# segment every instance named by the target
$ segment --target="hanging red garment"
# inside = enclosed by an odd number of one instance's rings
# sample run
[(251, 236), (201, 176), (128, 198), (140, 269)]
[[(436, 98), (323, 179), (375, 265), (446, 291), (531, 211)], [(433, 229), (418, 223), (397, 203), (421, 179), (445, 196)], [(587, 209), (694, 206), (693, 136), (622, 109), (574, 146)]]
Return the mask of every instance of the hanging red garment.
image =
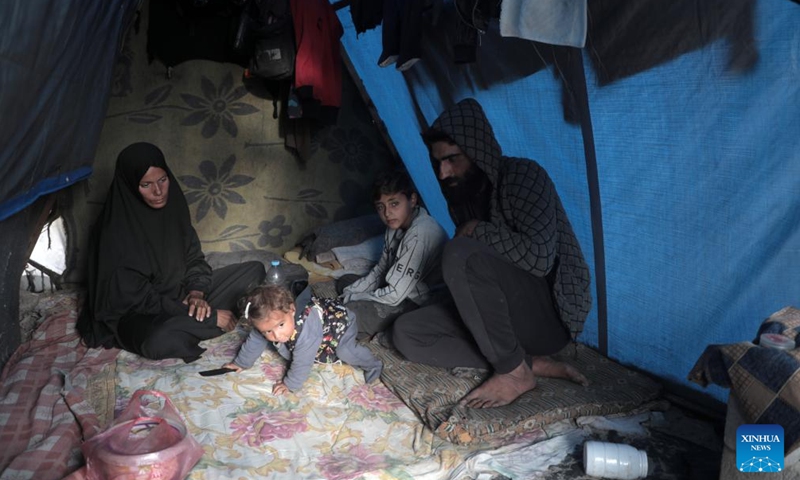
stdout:
[(342, 63), (340, 51), (340, 39), (343, 34), (343, 29), (333, 8), (327, 0), (291, 0), (291, 11), (293, 19), (297, 52), (295, 64), (295, 75), (294, 86), (301, 105), (303, 118), (314, 118), (327, 123), (335, 123), (342, 96)]

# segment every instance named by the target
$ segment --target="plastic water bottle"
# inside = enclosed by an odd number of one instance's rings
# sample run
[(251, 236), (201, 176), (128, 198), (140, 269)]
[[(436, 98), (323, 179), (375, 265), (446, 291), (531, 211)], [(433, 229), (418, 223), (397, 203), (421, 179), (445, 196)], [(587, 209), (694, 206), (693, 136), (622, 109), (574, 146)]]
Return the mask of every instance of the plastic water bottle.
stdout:
[(267, 271), (266, 276), (266, 284), (272, 285), (285, 286), (285, 278), (284, 273), (281, 268), (280, 261), (278, 260), (273, 260), (270, 267)]

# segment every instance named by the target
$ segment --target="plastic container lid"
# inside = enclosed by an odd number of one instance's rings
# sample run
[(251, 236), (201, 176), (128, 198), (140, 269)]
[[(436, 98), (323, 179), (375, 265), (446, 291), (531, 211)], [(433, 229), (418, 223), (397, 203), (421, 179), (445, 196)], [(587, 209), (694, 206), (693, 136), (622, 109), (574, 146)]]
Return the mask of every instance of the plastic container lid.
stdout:
[(271, 263), (272, 266), (278, 266), (280, 265), (280, 261), (278, 260), (272, 260)]
[(783, 350), (791, 350), (795, 348), (795, 342), (789, 338), (783, 335), (771, 333), (765, 333), (760, 335), (759, 342), (761, 346)]

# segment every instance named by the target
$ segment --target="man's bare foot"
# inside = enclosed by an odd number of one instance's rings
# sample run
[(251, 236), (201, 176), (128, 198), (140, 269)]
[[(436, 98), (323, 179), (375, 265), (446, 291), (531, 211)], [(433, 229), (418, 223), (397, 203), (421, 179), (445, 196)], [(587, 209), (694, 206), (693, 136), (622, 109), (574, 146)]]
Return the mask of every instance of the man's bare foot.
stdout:
[(504, 374), (494, 373), (490, 378), (466, 395), (458, 404), (472, 408), (492, 408), (506, 405), (512, 402), (522, 394), (536, 387), (536, 377), (524, 360), (520, 365), (510, 372)]
[(559, 378), (566, 379), (584, 386), (590, 385), (588, 379), (575, 368), (563, 362), (554, 360), (550, 357), (543, 356), (539, 357), (532, 357), (531, 371), (535, 376), (551, 378)]

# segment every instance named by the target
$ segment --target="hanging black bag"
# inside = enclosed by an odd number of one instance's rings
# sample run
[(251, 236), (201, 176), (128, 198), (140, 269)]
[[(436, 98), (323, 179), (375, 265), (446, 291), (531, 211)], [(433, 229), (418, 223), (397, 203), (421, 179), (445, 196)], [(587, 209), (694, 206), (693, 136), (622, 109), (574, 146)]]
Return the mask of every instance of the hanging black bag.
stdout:
[(252, 41), (253, 45), (253, 52), (249, 67), (250, 74), (268, 80), (276, 81), (289, 79), (293, 78), (296, 53), (294, 33), (289, 0), (254, 0), (244, 9), (251, 19), (244, 25), (240, 24), (241, 33), (236, 36), (244, 46)]

